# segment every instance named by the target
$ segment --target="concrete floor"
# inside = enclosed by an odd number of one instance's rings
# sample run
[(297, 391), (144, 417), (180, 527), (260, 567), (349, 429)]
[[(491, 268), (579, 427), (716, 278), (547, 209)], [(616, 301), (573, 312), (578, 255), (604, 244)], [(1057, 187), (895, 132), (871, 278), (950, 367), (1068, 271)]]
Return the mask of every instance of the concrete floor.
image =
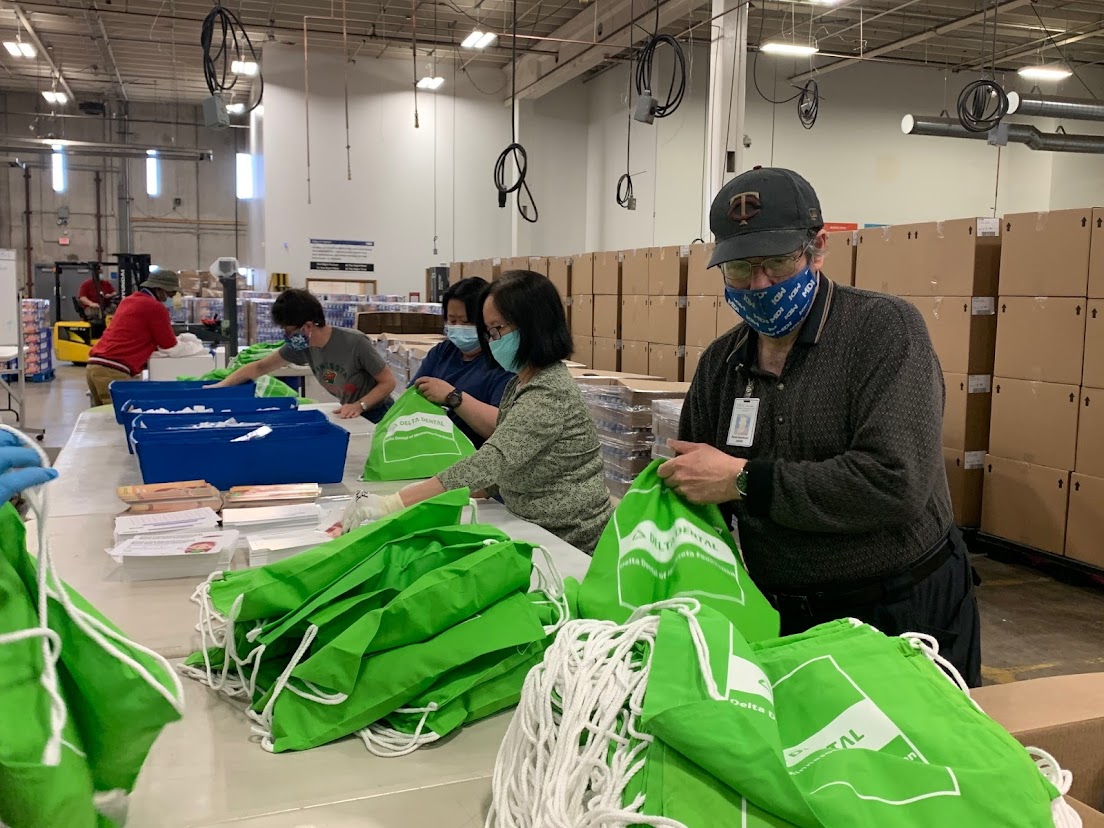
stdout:
[[(1029, 565), (1021, 558), (1007, 556), (974, 542), (975, 564), (983, 580), (979, 593), (983, 634), (983, 677), (987, 683), (1000, 683), (1051, 675), (1104, 671), (1104, 576), (1097, 578), (1064, 569), (1060, 564)], [(65, 444), (80, 413), (89, 405), (83, 368), (68, 365), (57, 367), (57, 377), (53, 382), (27, 385), (27, 426), (47, 429), (43, 444), (52, 456)], [(8, 412), (2, 418), (9, 425), (15, 420)], [(310, 387), (307, 391), (325, 397), (319, 388)]]

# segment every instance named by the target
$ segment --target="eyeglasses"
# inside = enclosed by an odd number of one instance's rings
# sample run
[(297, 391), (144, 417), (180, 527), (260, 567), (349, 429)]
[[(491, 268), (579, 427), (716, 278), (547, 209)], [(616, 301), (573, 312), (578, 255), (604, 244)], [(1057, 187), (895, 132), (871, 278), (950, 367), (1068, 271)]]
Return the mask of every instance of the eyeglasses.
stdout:
[(780, 281), (790, 278), (798, 268), (798, 264), (808, 253), (807, 247), (794, 255), (762, 258), (756, 261), (746, 260), (738, 260), (725, 262), (720, 265), (726, 284), (731, 287), (744, 289), (750, 284), (756, 271), (761, 268), (772, 281)]
[[(496, 341), (502, 338), (504, 334), (503, 329), (516, 327), (509, 323), (504, 323), (499, 325), (487, 326), (485, 330), (490, 341)], [(504, 333), (508, 333), (511, 331), (507, 331)]]

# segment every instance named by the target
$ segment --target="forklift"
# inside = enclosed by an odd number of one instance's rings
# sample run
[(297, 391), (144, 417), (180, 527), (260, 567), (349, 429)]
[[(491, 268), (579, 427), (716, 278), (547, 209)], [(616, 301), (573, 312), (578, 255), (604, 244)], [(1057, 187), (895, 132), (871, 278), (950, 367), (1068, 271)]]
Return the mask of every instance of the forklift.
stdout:
[(103, 263), (96, 261), (78, 263), (78, 267), (87, 267), (96, 286), (100, 314), (93, 313), (82, 305), (78, 296), (71, 297), (77, 317), (76, 321), (68, 321), (63, 318), (61, 279), (63, 268), (73, 268), (72, 262), (54, 262), (54, 289), (53, 306), (55, 322), (53, 330), (53, 341), (56, 358), (60, 362), (70, 362), (80, 365), (86, 363), (92, 348), (100, 338), (109, 323), (118, 300), (115, 296), (108, 298), (99, 284), (103, 280), (101, 275)]

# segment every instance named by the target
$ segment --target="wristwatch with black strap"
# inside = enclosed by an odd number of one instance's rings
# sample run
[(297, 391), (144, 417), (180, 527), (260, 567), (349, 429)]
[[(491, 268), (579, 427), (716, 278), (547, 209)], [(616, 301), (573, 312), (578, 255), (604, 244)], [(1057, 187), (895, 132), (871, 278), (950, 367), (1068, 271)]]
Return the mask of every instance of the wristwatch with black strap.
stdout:
[(449, 410), (454, 410), (462, 404), (463, 392), (455, 388), (445, 397), (445, 405)]
[(749, 476), (747, 464), (745, 465), (737, 476), (735, 482), (735, 487), (741, 498), (746, 498), (748, 495), (748, 482)]

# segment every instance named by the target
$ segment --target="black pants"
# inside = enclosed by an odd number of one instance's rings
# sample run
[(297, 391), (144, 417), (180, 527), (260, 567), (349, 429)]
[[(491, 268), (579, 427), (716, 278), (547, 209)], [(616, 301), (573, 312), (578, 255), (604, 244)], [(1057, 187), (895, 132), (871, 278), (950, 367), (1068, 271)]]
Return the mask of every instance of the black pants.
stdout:
[(906, 632), (926, 633), (936, 638), (940, 645), (940, 654), (958, 669), (970, 687), (981, 686), (980, 624), (975, 592), (974, 573), (964, 539), (957, 528), (952, 528), (948, 540), (952, 547), (950, 557), (935, 571), (917, 584), (887, 584), (887, 599), (881, 602), (856, 605), (811, 600), (807, 605), (787, 599), (772, 599), (781, 615), (781, 634), (786, 635), (799, 633), (819, 624), (846, 617), (853, 617), (872, 625), (887, 635), (899, 635)]

